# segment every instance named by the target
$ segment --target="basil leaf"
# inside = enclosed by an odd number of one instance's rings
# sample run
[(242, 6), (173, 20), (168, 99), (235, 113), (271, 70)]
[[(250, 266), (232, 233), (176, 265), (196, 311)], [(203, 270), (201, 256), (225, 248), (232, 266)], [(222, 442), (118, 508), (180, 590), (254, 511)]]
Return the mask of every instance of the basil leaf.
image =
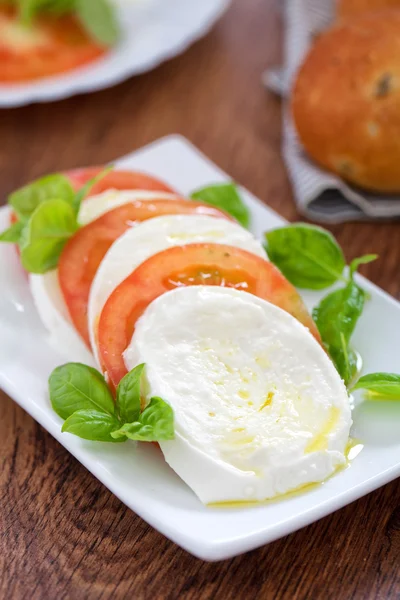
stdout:
[(368, 254), (361, 257), (357, 258), (352, 261), (351, 262), (349, 268), (349, 275), (351, 279), (353, 278), (354, 274), (357, 270), (360, 265), (367, 264), (374, 261), (378, 258), (378, 254)]
[[(14, 0), (14, 2), (9, 3), (17, 4), (19, 9), (19, 16), (22, 22), (27, 25), (30, 25), (34, 17), (41, 12), (58, 16), (67, 13), (72, 13), (75, 9), (75, 0)], [(0, 1), (1, 6), (1, 0)]]
[(123, 377), (117, 387), (116, 402), (120, 417), (123, 423), (135, 421), (139, 418), (141, 405), (140, 394), (140, 386), (141, 376), (144, 368), (144, 364), (140, 364)]
[(25, 224), (21, 221), (17, 221), (19, 222), (14, 223), (7, 229), (0, 234), (0, 242), (15, 243), (19, 243), (21, 238), (21, 234)]
[(21, 21), (25, 24), (30, 24), (31, 20), (37, 9), (37, 0), (25, 0), (19, 3), (19, 14)]
[(237, 186), (232, 183), (228, 184), (217, 184), (196, 190), (191, 194), (191, 198), (195, 200), (199, 200), (223, 210), (234, 217), (244, 227), (248, 228), (250, 224), (250, 212), (239, 194)]
[(104, 169), (94, 177), (87, 181), (75, 194), (73, 204), (76, 214), (78, 214), (82, 202), (95, 184), (106, 176), (114, 167), (111, 166)]
[(117, 21), (115, 12), (110, 3), (105, 0), (76, 0), (76, 7), (77, 15), (82, 24), (89, 33), (101, 44), (109, 46), (115, 44), (119, 37), (119, 26)]
[(158, 397), (153, 397), (149, 404), (139, 417), (138, 421), (124, 424), (119, 430), (112, 432), (111, 436), (117, 439), (122, 436), (126, 435), (129, 439), (148, 442), (174, 439), (174, 417), (172, 408), (165, 401)]
[(366, 375), (360, 378), (357, 383), (353, 386), (352, 391), (360, 389), (364, 389), (368, 391), (372, 394), (380, 395), (381, 397), (396, 398), (400, 400), (400, 375), (392, 373), (385, 373), (381, 372)]
[(96, 369), (80, 363), (68, 363), (55, 369), (51, 374), (49, 380), (49, 387), (50, 399), (53, 409), (61, 418), (66, 419), (79, 410), (95, 410), (115, 417), (115, 405), (110, 391), (103, 377)]
[(24, 241), (21, 245), (21, 262), (26, 270), (33, 273), (44, 273), (56, 267), (61, 253), (67, 240), (74, 234), (78, 227), (74, 210), (72, 205), (62, 200), (56, 199), (42, 202), (36, 209), (32, 215), (23, 233), (24, 237)]
[(112, 431), (119, 427), (119, 422), (116, 417), (97, 410), (78, 410), (66, 419), (62, 427), (62, 432), (67, 432), (87, 440), (109, 442), (125, 441), (126, 439), (122, 438), (116, 439), (111, 436)]
[(343, 334), (342, 333), (339, 347), (331, 346), (329, 350), (332, 359), (340, 375), (347, 385), (351, 384), (354, 380), (358, 372), (358, 354), (351, 348), (349, 344), (346, 344)]
[(357, 356), (349, 347), (350, 339), (364, 306), (365, 298), (365, 292), (356, 284), (351, 280), (346, 286), (331, 293), (323, 299), (313, 312), (313, 316), (324, 343), (332, 358), (341, 376), (347, 384), (349, 383), (355, 374), (357, 362)]
[(328, 231), (316, 226), (300, 223), (276, 229), (265, 234), (266, 240), (265, 248), (271, 261), (276, 265), (290, 282), (297, 287), (316, 290), (328, 287), (341, 278), (345, 265), (345, 260), (341, 249), (334, 238)]
[(71, 205), (74, 200), (74, 191), (69, 181), (64, 175), (58, 174), (52, 174), (39, 179), (28, 185), (21, 188), (10, 195), (7, 202), (12, 206), (19, 218), (23, 220), (29, 218), (35, 210), (42, 202), (52, 199), (58, 199), (63, 200)]

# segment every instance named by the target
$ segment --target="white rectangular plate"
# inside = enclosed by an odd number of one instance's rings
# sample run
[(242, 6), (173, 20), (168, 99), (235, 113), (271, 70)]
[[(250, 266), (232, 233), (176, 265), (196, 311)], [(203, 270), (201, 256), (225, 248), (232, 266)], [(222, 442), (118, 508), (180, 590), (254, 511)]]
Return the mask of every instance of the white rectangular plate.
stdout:
[[(13, 248), (0, 245), (0, 386), (82, 463), (94, 475), (124, 503), (160, 532), (196, 556), (206, 560), (224, 559), (252, 549), (290, 533), (330, 513), (375, 489), (400, 475), (400, 402), (356, 402), (352, 435), (364, 444), (364, 448), (349, 468), (312, 490), (288, 499), (246, 508), (210, 508), (203, 506), (192, 492), (164, 462), (160, 453), (152, 445), (128, 443), (117, 445), (87, 442), (69, 434), (61, 434), (61, 421), (50, 407), (47, 391), (47, 377), (55, 366), (66, 361), (49, 344), (32, 302), (26, 279)], [(227, 176), (184, 139), (176, 136), (162, 139), (116, 162), (117, 167), (145, 170), (160, 177), (184, 194), (200, 186), (227, 180)], [(400, 304), (365, 279), (359, 279), (371, 296), (354, 337), (355, 345), (363, 355), (365, 372), (380, 371), (399, 371), (398, 342), (400, 327)], [(264, 231), (283, 224), (283, 220), (243, 189), (243, 195), (252, 213), (255, 234), (261, 236)], [(6, 226), (7, 209), (0, 209), (0, 231)], [(309, 306), (315, 304), (320, 296), (312, 293), (305, 295)]]

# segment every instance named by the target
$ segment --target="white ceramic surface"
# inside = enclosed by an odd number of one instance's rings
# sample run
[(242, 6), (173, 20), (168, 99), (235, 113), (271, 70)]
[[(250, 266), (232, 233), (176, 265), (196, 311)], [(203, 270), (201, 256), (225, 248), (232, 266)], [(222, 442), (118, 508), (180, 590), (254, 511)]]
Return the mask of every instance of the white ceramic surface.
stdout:
[(112, 51), (100, 60), (62, 75), (43, 79), (33, 82), (10, 85), (0, 84), (0, 107), (12, 107), (37, 102), (53, 101), (77, 94), (95, 91), (115, 85), (132, 76), (151, 70), (161, 63), (183, 52), (193, 43), (206, 34), (229, 6), (231, 0), (113, 0), (117, 7), (122, 33), (120, 41)]
[[(192, 492), (164, 462), (158, 450), (152, 445), (130, 443), (115, 445), (87, 442), (68, 434), (60, 434), (61, 419), (51, 410), (47, 394), (47, 378), (53, 367), (64, 361), (49, 345), (31, 300), (26, 279), (13, 248), (1, 245), (0, 253), (0, 386), (73, 454), (77, 459), (130, 508), (166, 536), (196, 556), (208, 560), (224, 559), (265, 544), (294, 531), (330, 513), (375, 489), (400, 475), (400, 402), (363, 402), (357, 397), (353, 416), (354, 424), (352, 435), (363, 442), (364, 448), (347, 470), (339, 473), (324, 484), (300, 495), (272, 503), (246, 508), (212, 508), (203, 506)], [(182, 138), (172, 135), (116, 162), (119, 167), (145, 170), (160, 177), (184, 194), (202, 185), (226, 180), (227, 176)], [(364, 356), (364, 372), (383, 370), (400, 372), (398, 345), (400, 326), (400, 304), (368, 281), (359, 279), (371, 296), (354, 337), (354, 343)], [(244, 197), (252, 211), (255, 233), (260, 236), (265, 230), (281, 225), (283, 220), (243, 189)], [(314, 292), (305, 296), (310, 307), (321, 297)], [(7, 208), (0, 211), (0, 230), (6, 225)]]

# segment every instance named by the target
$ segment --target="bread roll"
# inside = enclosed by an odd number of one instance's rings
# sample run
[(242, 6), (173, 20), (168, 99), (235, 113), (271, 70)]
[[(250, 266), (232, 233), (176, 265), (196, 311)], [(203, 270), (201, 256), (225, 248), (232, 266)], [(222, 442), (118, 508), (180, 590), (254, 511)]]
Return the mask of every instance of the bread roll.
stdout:
[(339, 20), (357, 17), (366, 13), (379, 11), (390, 8), (396, 9), (396, 8), (400, 9), (400, 0), (337, 0), (337, 16)]
[(365, 16), (349, 21), (322, 34), (311, 49), (297, 76), (292, 95), (292, 111), (296, 127), (303, 146), (316, 162), (353, 184), (374, 192), (393, 193), (400, 192), (400, 11), (387, 11)]

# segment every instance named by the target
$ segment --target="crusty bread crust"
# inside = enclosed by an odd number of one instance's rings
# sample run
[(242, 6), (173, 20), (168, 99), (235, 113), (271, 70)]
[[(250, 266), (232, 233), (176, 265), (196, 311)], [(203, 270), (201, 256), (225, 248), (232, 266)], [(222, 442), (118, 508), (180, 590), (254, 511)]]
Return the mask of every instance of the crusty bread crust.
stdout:
[(377, 11), (390, 8), (400, 8), (400, 0), (337, 0), (337, 18), (340, 20), (357, 17), (361, 16), (368, 12)]
[(371, 191), (389, 193), (400, 192), (400, 11), (384, 11), (345, 22), (322, 34), (311, 49), (299, 72), (292, 93), (292, 113), (301, 142), (311, 157), (322, 166), (354, 184)]

